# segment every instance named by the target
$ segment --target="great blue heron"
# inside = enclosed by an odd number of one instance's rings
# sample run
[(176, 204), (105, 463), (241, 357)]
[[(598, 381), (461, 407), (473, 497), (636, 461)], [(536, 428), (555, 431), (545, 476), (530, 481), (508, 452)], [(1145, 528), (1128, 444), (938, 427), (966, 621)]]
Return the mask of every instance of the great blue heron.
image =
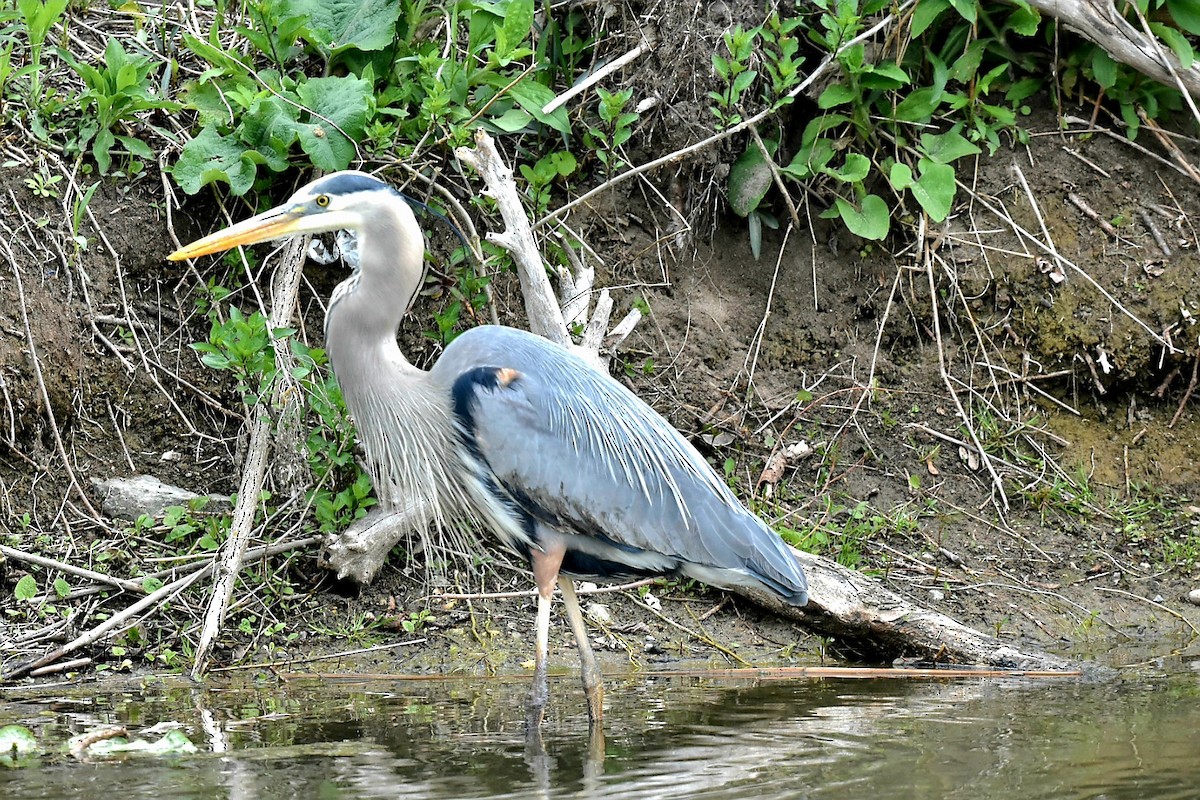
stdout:
[(546, 672), (551, 594), (558, 583), (580, 654), (582, 678), (593, 724), (603, 715), (601, 678), (571, 577), (609, 579), (678, 574), (720, 587), (754, 586), (799, 607), (808, 601), (805, 573), (776, 534), (740, 502), (685, 437), (625, 387), (561, 347), (523, 330), (491, 325), (472, 328), (452, 341), (428, 373), (410, 364), (397, 345), (397, 328), (419, 286), (423, 270), (424, 236), (405, 197), (380, 179), (358, 171), (343, 171), (312, 181), (280, 206), (194, 242), (168, 256), (180, 260), (298, 234), (348, 230), (357, 233), (360, 265), (332, 294), (325, 323), (326, 350), (347, 407), (356, 424), (381, 503), (389, 506), (425, 502), (436, 522), (488, 526), (506, 546), (530, 561), (538, 592), (534, 681), (529, 700), (531, 727), (540, 724), (548, 694)]

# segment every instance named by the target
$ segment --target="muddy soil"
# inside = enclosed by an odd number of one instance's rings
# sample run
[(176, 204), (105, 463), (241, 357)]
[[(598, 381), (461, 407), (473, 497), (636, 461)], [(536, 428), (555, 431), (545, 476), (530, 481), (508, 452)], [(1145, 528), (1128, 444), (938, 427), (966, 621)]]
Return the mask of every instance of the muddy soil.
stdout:
[[(626, 306), (641, 298), (652, 312), (614, 359), (613, 371), (691, 437), (746, 501), (801, 544), (872, 572), (894, 590), (983, 630), (1052, 650), (1132, 640), (1177, 640), (1200, 616), (1182, 597), (1200, 585), (1200, 507), (1200, 398), (1194, 398), (1200, 283), (1196, 231), (1200, 191), (1174, 170), (1105, 135), (1063, 134), (1050, 114), (1029, 121), (1030, 140), (979, 160), (952, 219), (915, 244), (907, 233), (884, 245), (868, 245), (804, 208), (803, 229), (767, 233), (760, 260), (752, 258), (744, 221), (692, 206), (690, 232), (638, 191), (609, 199), (574, 221), (602, 259), (602, 279)], [(163, 261), (176, 244), (217, 226), (217, 210), (203, 200), (170, 207), (158, 175), (103, 185), (90, 204), (100, 229), (87, 228), (87, 249), (74, 249), (60, 200), (36, 196), (16, 169), (0, 171), (4, 193), (17, 201), (6, 221), (10, 267), (0, 278), (0, 508), (10, 546), (118, 574), (140, 575), (161, 567), (139, 560), (139, 549), (165, 534), (104, 517), (91, 481), (145, 473), (202, 494), (237, 491), (245, 413), (229, 377), (206, 369), (187, 344), (205, 339), (204, 285), (243, 286), (243, 265), (230, 259), (201, 274)], [(252, 568), (217, 661), (299, 659), (365, 640), (364, 623), (390, 618), (394, 635), (425, 642), (360, 657), (356, 669), (521, 670), (531, 655), (532, 600), (429, 599), (430, 590), (506, 591), (527, 588), (527, 577), (499, 554), (482, 580), (467, 565), (445, 569), (448, 583), (429, 584), (421, 557), (399, 554), (374, 584), (361, 590), (334, 584), (308, 551)], [(825, 655), (827, 645), (738, 601), (696, 585), (650, 587), (662, 610), (649, 608), (638, 591), (597, 596), (597, 641), (610, 666), (683, 660), (726, 665), (731, 651), (752, 664)], [(319, 344), (322, 301), (340, 278), (341, 268), (311, 265), (299, 320), (309, 343)], [(0, 607), (26, 631), (43, 624), (17, 606), (13, 586), (32, 566), (11, 557), (0, 563)], [(436, 301), (419, 303), (402, 337), (417, 362), (435, 359), (438, 348), (425, 336)], [(195, 591), (171, 634), (146, 636), (184, 652), (206, 594)], [(249, 312), (269, 293), (269, 274), (251, 264), (256, 282), (231, 298)], [(287, 580), (295, 593), (267, 607), (256, 583)], [(518, 308), (508, 276), (494, 277), (504, 309)], [(570, 636), (559, 627), (553, 654), (570, 662)], [(271, 620), (285, 621), (292, 639), (261, 634)], [(669, 197), (686, 173), (654, 176)], [(88, 615), (123, 603), (76, 600)], [(764, 465), (783, 452), (786, 468), (764, 476)], [(1110, 236), (1080, 206), (1116, 227)], [(34, 569), (43, 590), (55, 574)], [(266, 522), (265, 541), (286, 533)]]

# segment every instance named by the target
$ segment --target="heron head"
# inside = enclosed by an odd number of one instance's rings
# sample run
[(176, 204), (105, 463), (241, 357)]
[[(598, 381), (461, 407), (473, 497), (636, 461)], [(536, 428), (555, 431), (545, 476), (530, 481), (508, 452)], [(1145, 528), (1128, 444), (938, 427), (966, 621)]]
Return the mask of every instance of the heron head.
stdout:
[(366, 215), (378, 199), (398, 197), (398, 193), (386, 183), (364, 172), (348, 170), (321, 177), (298, 190), (289, 200), (281, 205), (196, 241), (170, 254), (167, 259), (177, 261), (223, 251), (238, 246), (247, 245), (299, 235), (344, 230), (358, 231), (362, 229)]

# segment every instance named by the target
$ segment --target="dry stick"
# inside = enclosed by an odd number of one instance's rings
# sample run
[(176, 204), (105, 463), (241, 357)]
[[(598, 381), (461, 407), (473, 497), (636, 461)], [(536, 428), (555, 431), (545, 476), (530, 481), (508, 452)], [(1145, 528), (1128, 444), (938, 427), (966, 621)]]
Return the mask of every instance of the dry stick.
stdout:
[(0, 554), (9, 558), (33, 564), (49, 569), (53, 569), (85, 579), (100, 583), (104, 583), (122, 589), (140, 594), (144, 592), (142, 584), (138, 581), (123, 579), (68, 564), (48, 558), (25, 552), (8, 546), (0, 545)]
[[(989, 677), (1004, 678), (1065, 678), (1080, 677), (1084, 672), (1074, 669), (1050, 670), (1033, 670), (973, 669), (959, 666), (944, 668), (806, 666), (802, 667), (755, 667), (714, 669), (698, 668), (694, 669), (640, 670), (636, 673), (639, 677), (696, 678), (747, 680), (795, 679), (799, 678), (880, 679), (969, 679)], [(504, 682), (527, 681), (528, 677), (520, 674), (480, 675), (456, 673), (411, 673), (407, 674), (358, 672), (354, 673), (283, 673), (275, 676), (282, 680), (369, 681), (441, 682), (472, 681), (487, 681)]]
[(1172, 251), (1155, 222), (1144, 207), (1138, 207), (1137, 212), (1139, 218), (1150, 233), (1156, 244), (1165, 257), (1171, 257)]
[[(1184, 94), (1200, 96), (1200, 66), (1194, 63), (1186, 70), (1176, 55), (1161, 48), (1154, 37), (1147, 38), (1123, 18), (1117, 4), (1109, 0), (1028, 0), (1029, 5), (1069, 25), (1072, 29), (1100, 46), (1113, 58), (1132, 67), (1156, 80), (1167, 83), (1174, 77)], [(1136, 4), (1119, 4), (1121, 9), (1132, 6)]]
[(228, 672), (255, 669), (272, 669), (279, 667), (354, 656), (384, 650), (427, 643), (427, 638), (418, 639), (320, 655), (261, 663), (234, 665), (215, 668), (210, 672)]
[[(635, 176), (668, 164), (680, 161), (751, 127), (768, 118), (777, 109), (769, 106), (741, 123), (694, 144), (631, 169), (590, 190), (574, 200), (549, 213), (533, 225), (536, 229), (560, 217), (571, 209), (586, 202), (595, 196)], [(836, 63), (836, 57), (847, 49), (867, 40), (902, 16), (917, 0), (906, 0), (898, 8), (879, 22), (856, 37), (846, 42), (833, 53), (827, 56), (806, 79), (787, 93), (786, 98), (793, 99), (801, 94), (827, 70)]]
[[(1137, 16), (1146, 37), (1148, 47), (1154, 49), (1154, 55), (1161, 64), (1165, 66), (1176, 86), (1184, 98), (1193, 116), (1194, 120), (1200, 123), (1200, 111), (1197, 107), (1194, 98), (1183, 81), (1178, 68), (1182, 68), (1182, 62), (1171, 59), (1174, 53), (1164, 46), (1161, 40), (1154, 34), (1144, 13), (1134, 4), (1128, 5)], [(1186, 160), (1182, 162), (1192, 174), (1199, 179), (1191, 165)], [(1140, 116), (1145, 120), (1144, 111), (1140, 106), (1137, 110)], [(1196, 77), (1193, 71), (1192, 78)]]
[(922, 214), (918, 236), (918, 241), (922, 254), (929, 287), (931, 308), (940, 375), (951, 397), (960, 418), (991, 477), (994, 485), (1000, 496), (1004, 511), (1009, 510), (1010, 506), (1002, 481), (992, 462), (991, 456), (987, 453), (979, 439), (975, 429), (951, 381), (946, 363), (944, 347), (941, 332), (932, 254), (926, 242), (925, 218)]
[[(435, 600), (481, 600), (533, 598), (537, 593), (536, 588), (522, 591), (487, 593), (441, 593), (428, 595), (426, 599)], [(594, 588), (576, 588), (576, 594), (582, 596), (606, 594), (635, 589), (658, 582), (659, 578), (655, 577), (618, 585), (606, 586), (598, 586)], [(559, 590), (555, 588), (553, 593), (558, 594)]]
[(101, 516), (96, 510), (78, 480), (68, 455), (58, 427), (42, 372), (40, 359), (37, 352), (29, 318), (27, 304), (17, 260), (5, 241), (0, 240), (4, 247), (16, 282), (21, 313), (32, 365), (44, 409), (55, 443), (56, 449), (61, 459), (72, 489), (77, 493), (83, 504), (95, 520), (100, 520)]
[(1200, 637), (1200, 630), (1179, 613), (1151, 599), (1122, 590), (1108, 587), (1098, 586), (1095, 590), (1115, 594), (1144, 602), (1176, 618), (1190, 629), (1195, 636)]
[(551, 114), (563, 105), (612, 73), (618, 70), (640, 57), (648, 48), (647, 44), (643, 43), (610, 62), (570, 89), (552, 100), (542, 108), (542, 113), (547, 115)]
[[(228, 539), (222, 548), (213, 593), (204, 617), (204, 623), (194, 659), (192, 676), (197, 679), (203, 674), (210, 651), (220, 631), (253, 528), (254, 518), (259, 496), (265, 479), (268, 453), (271, 445), (273, 424), (270, 416), (263, 411), (255, 415), (250, 427), (248, 451)], [(271, 313), (269, 331), (288, 327), (297, 300), (307, 238), (301, 237), (290, 242), (284, 247), (277, 275), (277, 292)], [(286, 363), (288, 347), (285, 339), (277, 339), (272, 333), (272, 342), (279, 364)], [(273, 393), (276, 397), (287, 388), (284, 382), (277, 382)]]
[(1200, 369), (1200, 355), (1197, 355), (1193, 362), (1191, 378), (1177, 409), (1168, 427), (1173, 428), (1178, 422), (1200, 379), (1198, 372)]
[(722, 645), (707, 634), (693, 630), (667, 616), (647, 603), (635, 597), (633, 602), (653, 614), (668, 625), (717, 650), (733, 661), (749, 666), (751, 665), (736, 652)]
[[(969, 186), (956, 179), (956, 184), (974, 200), (1006, 224), (1015, 232), (1024, 237), (1040, 250), (1072, 268), (1087, 281), (1120, 312), (1148, 333), (1156, 341), (1172, 353), (1182, 352), (1164, 338), (1123, 305), (1109, 292), (1083, 269), (1057, 252), (1019, 224), (1009, 216), (985, 199)], [(1014, 165), (1015, 170), (1028, 195), (1032, 200), (1032, 193), (1020, 169)]]
[(1107, 235), (1114, 239), (1122, 239), (1119, 233), (1108, 221), (1104, 219), (1076, 192), (1068, 192), (1067, 197), (1068, 201), (1073, 205), (1094, 223), (1100, 227)]
[(1189, 162), (1188, 158), (1172, 140), (1153, 120), (1149, 118), (1144, 110), (1140, 108), (1136, 111), (1145, 128), (1151, 131), (1162, 147), (1169, 153), (1172, 158), (1194, 182), (1200, 183), (1200, 172)]
[(456, 156), (483, 177), (489, 189), (484, 192), (496, 201), (506, 227), (503, 232), (490, 232), (487, 238), (509, 251), (518, 267), (521, 287), (532, 331), (565, 348), (571, 348), (571, 339), (561, 310), (555, 301), (553, 292), (527, 216), (516, 192), (511, 169), (502, 161), (491, 137), (481, 128), (476, 131), (475, 148), (460, 147), (455, 150)]
[(166, 601), (189, 586), (203, 576), (209, 573), (210, 567), (184, 577), (164, 586), (127, 608), (115, 614), (96, 627), (63, 646), (29, 663), (17, 666), (14, 670), (3, 676), (3, 680), (10, 680), (22, 676), (31, 671), (45, 666), (80, 648), (98, 641), (117, 626), (149, 609), (146, 618), (159, 609)]

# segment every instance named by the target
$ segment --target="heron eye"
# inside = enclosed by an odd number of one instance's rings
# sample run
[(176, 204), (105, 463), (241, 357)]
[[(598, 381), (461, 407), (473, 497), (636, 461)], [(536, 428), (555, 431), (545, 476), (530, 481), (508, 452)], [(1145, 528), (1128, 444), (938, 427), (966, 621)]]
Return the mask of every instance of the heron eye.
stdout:
[(330, 202), (329, 196), (324, 194), (320, 195), (315, 198), (315, 202), (319, 207), (324, 208), (328, 206)]

